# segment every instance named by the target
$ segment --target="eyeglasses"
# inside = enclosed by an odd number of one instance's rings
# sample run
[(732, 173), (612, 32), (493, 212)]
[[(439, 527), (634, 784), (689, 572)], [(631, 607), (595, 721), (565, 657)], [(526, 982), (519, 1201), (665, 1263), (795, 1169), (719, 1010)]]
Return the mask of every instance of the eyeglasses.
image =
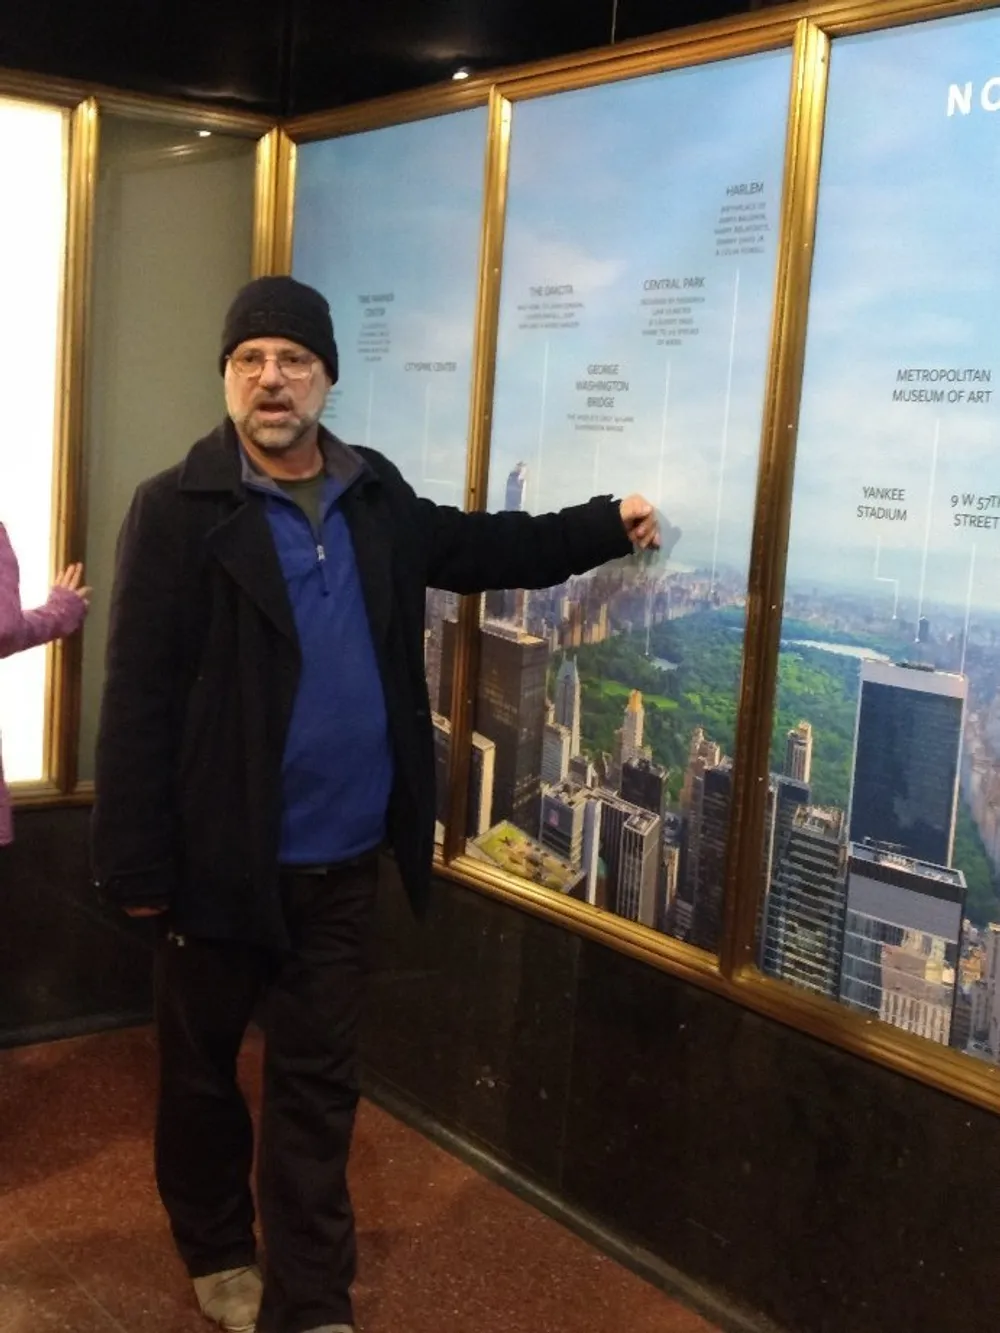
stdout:
[(229, 356), (229, 362), (236, 374), (245, 379), (255, 379), (260, 377), (268, 361), (273, 360), (282, 376), (287, 380), (300, 381), (309, 378), (317, 359), (308, 352), (302, 351), (284, 350), (270, 355), (256, 349), (246, 349)]

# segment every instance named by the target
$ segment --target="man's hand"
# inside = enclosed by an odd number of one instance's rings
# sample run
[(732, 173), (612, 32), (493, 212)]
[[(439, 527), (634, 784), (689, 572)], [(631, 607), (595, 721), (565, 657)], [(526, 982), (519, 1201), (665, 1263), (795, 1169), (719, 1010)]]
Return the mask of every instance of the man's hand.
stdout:
[(622, 501), (620, 507), (621, 518), (627, 534), (633, 544), (641, 549), (658, 549), (660, 544), (660, 536), (658, 520), (653, 506), (641, 495), (631, 495)]

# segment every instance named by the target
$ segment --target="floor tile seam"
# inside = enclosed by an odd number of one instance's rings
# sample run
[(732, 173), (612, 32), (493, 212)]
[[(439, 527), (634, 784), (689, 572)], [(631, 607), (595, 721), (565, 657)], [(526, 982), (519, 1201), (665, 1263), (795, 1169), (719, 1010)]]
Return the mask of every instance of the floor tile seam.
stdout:
[(130, 1333), (128, 1327), (120, 1322), (94, 1294), (89, 1288), (82, 1283), (69, 1266), (57, 1253), (46, 1239), (38, 1234), (32, 1227), (25, 1225), (25, 1231), (60, 1271), (64, 1273), (77, 1291), (106, 1318), (110, 1327), (120, 1333)]

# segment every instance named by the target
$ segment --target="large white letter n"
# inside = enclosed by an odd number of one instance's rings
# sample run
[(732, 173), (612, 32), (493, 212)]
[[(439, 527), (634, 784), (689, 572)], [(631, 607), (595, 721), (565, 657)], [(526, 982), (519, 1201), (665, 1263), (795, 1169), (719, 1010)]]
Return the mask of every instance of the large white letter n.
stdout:
[(958, 111), (964, 115), (970, 114), (972, 102), (972, 81), (965, 83), (964, 89), (956, 84), (949, 85), (947, 115), (951, 117)]

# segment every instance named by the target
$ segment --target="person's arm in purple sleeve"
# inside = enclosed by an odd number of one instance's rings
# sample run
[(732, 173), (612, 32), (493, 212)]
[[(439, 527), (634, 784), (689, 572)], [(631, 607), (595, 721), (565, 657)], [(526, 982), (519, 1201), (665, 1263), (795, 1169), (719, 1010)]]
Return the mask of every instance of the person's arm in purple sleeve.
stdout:
[(21, 606), (18, 563), (4, 526), (0, 523), (0, 658), (70, 635), (80, 628), (88, 611), (90, 589), (81, 586), (82, 565), (70, 565), (57, 579), (45, 604), (38, 608), (26, 611)]

